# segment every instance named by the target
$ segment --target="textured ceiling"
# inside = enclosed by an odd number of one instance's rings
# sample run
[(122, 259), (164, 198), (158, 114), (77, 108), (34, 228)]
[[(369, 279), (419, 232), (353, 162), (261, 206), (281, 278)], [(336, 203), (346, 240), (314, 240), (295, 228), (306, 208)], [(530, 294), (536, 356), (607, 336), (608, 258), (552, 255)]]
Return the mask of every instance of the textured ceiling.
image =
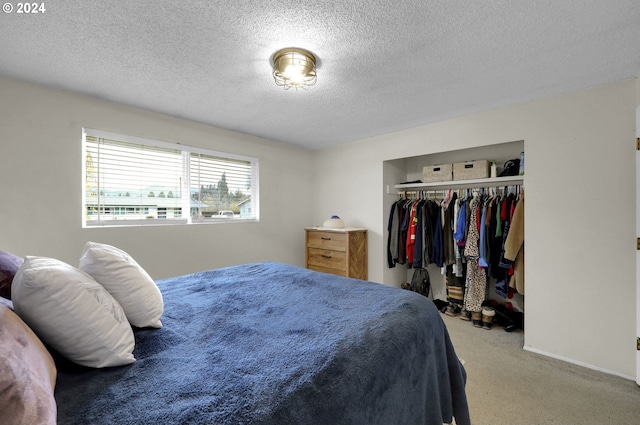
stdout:
[[(134, 1), (58, 0), (45, 2), (46, 12), (37, 14), (0, 13), (0, 74), (63, 88), (196, 121), (314, 149), (404, 129), (501, 106), (636, 77), (640, 71), (640, 0), (405, 0), (315, 1), (299, 0), (263, 1), (233, 0), (140, 0)], [(319, 58), (318, 83), (308, 90), (285, 90), (276, 86), (271, 75), (270, 59), (275, 50), (290, 46), (305, 47)]]

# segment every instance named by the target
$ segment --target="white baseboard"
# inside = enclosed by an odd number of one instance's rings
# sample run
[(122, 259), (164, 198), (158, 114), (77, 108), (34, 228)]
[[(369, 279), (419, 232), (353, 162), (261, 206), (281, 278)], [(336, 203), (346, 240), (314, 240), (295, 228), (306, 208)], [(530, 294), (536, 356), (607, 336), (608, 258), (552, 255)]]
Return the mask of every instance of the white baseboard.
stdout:
[(550, 353), (528, 346), (524, 346), (523, 349), (527, 351), (531, 352), (563, 361), (573, 364), (588, 368), (594, 370), (612, 375), (618, 376), (629, 380), (636, 381), (636, 377), (623, 374), (613, 371), (595, 366), (590, 364), (577, 361), (576, 360)]

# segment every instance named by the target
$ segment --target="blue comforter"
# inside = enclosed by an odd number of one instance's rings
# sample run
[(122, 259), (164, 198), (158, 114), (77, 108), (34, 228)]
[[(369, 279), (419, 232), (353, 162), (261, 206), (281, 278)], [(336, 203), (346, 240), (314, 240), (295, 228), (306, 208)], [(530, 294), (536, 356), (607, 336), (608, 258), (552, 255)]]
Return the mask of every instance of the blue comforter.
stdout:
[(161, 280), (157, 283), (164, 296), (165, 310), (162, 329), (136, 329), (135, 363), (127, 366), (96, 370), (60, 363), (56, 391), (59, 425), (92, 424), (440, 424), (456, 418), (457, 425), (470, 424), (464, 387), (465, 372), (456, 356), (444, 324), (435, 306), (426, 298), (418, 294), (374, 283), (344, 278), (277, 263), (258, 263), (214, 270)]

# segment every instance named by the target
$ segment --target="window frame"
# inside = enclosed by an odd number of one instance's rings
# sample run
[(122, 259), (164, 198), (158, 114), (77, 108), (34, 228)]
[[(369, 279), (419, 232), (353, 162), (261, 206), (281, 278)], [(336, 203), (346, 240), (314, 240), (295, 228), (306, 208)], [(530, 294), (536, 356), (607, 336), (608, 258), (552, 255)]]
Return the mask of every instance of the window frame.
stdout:
[[(82, 199), (81, 203), (82, 213), (82, 228), (126, 227), (203, 224), (228, 224), (256, 222), (260, 221), (259, 210), (259, 159), (255, 157), (218, 151), (209, 149), (127, 135), (89, 128), (82, 128)], [(110, 207), (113, 216), (117, 216), (116, 209), (122, 210), (133, 207), (144, 211), (150, 208), (146, 205), (128, 205), (116, 206), (101, 204), (93, 206), (87, 205), (87, 136), (162, 149), (179, 150), (182, 156), (182, 177), (181, 192), (187, 194), (187, 198), (181, 197), (180, 218), (130, 219), (106, 219), (102, 213), (103, 217), (97, 220), (87, 220), (88, 212), (90, 207), (99, 213)], [(249, 192), (251, 205), (252, 217), (238, 217), (224, 219), (211, 217), (191, 217), (191, 194), (191, 157), (193, 153), (233, 161), (245, 161), (250, 163), (251, 176), (251, 188)], [(98, 200), (100, 196), (100, 188), (98, 184)], [(158, 210), (166, 207), (157, 206)]]

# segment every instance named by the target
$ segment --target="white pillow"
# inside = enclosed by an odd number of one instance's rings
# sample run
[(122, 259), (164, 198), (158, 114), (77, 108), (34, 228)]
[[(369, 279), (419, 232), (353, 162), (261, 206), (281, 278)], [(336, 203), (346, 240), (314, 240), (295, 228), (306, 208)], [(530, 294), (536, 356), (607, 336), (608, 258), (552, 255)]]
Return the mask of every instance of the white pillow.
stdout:
[(120, 305), (108, 292), (89, 275), (61, 261), (52, 258), (27, 256), (23, 264), (17, 271), (12, 284), (12, 299), (15, 311), (41, 339), (71, 361), (85, 366), (98, 368), (130, 364), (136, 360), (132, 354), (135, 344), (133, 332)]
[(149, 275), (130, 255), (118, 248), (108, 245), (89, 241), (85, 245), (79, 265), (80, 269), (92, 276), (97, 282), (104, 286), (109, 293), (120, 303), (129, 321), (133, 326), (161, 328), (162, 324), (160, 319), (163, 313), (163, 297), (157, 285)]

